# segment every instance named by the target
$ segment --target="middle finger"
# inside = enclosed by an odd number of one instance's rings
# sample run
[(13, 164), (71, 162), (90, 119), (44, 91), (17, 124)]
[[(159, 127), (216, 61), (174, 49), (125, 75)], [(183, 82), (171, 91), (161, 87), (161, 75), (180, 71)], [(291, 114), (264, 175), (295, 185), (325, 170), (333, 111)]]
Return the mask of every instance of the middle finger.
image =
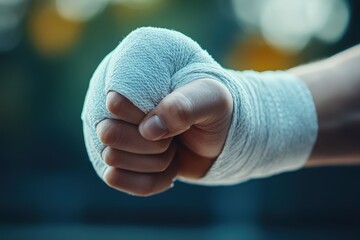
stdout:
[(106, 145), (119, 150), (140, 154), (159, 154), (165, 152), (168, 148), (171, 142), (171, 138), (157, 141), (150, 141), (143, 138), (138, 130), (138, 127), (123, 121), (111, 119), (105, 119), (98, 124), (96, 128), (98, 136), (101, 142)]

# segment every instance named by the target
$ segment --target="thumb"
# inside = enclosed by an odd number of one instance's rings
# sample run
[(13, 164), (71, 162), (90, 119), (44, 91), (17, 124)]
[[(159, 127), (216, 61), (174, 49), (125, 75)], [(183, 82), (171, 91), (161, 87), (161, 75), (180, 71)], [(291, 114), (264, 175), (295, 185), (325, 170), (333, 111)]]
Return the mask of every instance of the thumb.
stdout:
[(148, 113), (139, 126), (139, 130), (142, 136), (149, 140), (158, 140), (178, 135), (187, 130), (193, 125), (199, 125), (205, 130), (209, 128), (222, 119), (232, 114), (232, 98), (228, 89), (221, 83), (212, 79), (199, 79), (185, 85), (175, 90), (164, 98), (162, 100), (152, 111)]

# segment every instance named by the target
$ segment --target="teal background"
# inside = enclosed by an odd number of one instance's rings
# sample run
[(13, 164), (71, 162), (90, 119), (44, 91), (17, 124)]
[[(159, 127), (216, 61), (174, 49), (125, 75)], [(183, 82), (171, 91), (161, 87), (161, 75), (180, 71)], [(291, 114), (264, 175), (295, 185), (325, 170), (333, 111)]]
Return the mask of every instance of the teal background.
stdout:
[[(109, 8), (91, 20), (82, 24), (80, 37), (67, 49), (56, 53), (43, 51), (34, 42), (29, 29), (33, 10), (40, 7), (45, 1), (28, 1), (24, 16), (19, 29), (21, 36), (19, 44), (11, 50), (0, 52), (0, 239), (177, 239), (305, 239), (357, 239), (360, 233), (360, 180), (359, 167), (314, 168), (279, 175), (266, 179), (255, 180), (231, 187), (203, 187), (176, 183), (174, 188), (167, 192), (150, 198), (138, 198), (110, 189), (96, 175), (88, 159), (83, 140), (80, 113), (90, 77), (102, 58), (117, 45), (120, 40), (136, 27), (145, 26), (157, 26), (175, 29), (193, 38), (212, 54), (214, 58), (226, 67), (233, 67), (228, 57), (234, 47), (234, 40), (245, 33), (236, 23), (228, 1), (184, 1), (176, 0), (168, 2), (157, 10), (128, 10), (126, 15)], [(325, 44), (314, 41), (303, 51), (295, 55), (297, 64), (324, 58), (359, 43), (360, 6), (357, 0), (348, 1), (351, 11), (350, 23), (344, 37), (335, 44)]]

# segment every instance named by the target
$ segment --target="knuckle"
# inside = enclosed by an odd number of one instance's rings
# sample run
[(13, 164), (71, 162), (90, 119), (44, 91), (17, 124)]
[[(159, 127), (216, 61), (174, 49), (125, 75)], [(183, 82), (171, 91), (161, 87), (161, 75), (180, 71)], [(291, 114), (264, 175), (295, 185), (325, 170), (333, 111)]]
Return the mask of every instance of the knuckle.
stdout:
[(115, 188), (117, 188), (118, 182), (116, 176), (116, 172), (110, 170), (110, 172), (104, 176), (104, 180), (106, 184), (110, 187)]
[(100, 140), (103, 144), (108, 145), (113, 142), (114, 134), (112, 130), (112, 125), (110, 121), (109, 120), (105, 120), (101, 122), (100, 122), (97, 127), (97, 133)]
[(142, 183), (139, 187), (136, 192), (137, 195), (146, 197), (147, 196), (153, 195), (155, 192), (156, 181), (155, 177), (154, 177), (150, 175), (145, 175), (147, 176), (143, 176)]
[(115, 155), (113, 151), (114, 150), (112, 150), (108, 147), (104, 149), (102, 156), (105, 163), (110, 166), (114, 166), (115, 164)]
[(113, 92), (112, 92), (108, 94), (108, 97), (106, 102), (107, 108), (109, 111), (115, 114), (121, 112), (126, 106), (127, 99), (123, 96), (120, 94)]
[(121, 131), (117, 131), (116, 125), (109, 120), (103, 120), (107, 122), (101, 124), (101, 125), (98, 129), (98, 134), (100, 141), (104, 144), (108, 146), (112, 146), (119, 141), (121, 141), (122, 137), (122, 133)]
[[(192, 111), (193, 107), (191, 102), (187, 97), (182, 94), (178, 93), (173, 93), (173, 97), (171, 98), (166, 99), (163, 106), (164, 108), (164, 112), (168, 113), (169, 116), (172, 116), (172, 119), (175, 119), (175, 123), (177, 123), (175, 128), (181, 128), (181, 127), (189, 125), (193, 120)], [(178, 129), (173, 129), (176, 130)]]

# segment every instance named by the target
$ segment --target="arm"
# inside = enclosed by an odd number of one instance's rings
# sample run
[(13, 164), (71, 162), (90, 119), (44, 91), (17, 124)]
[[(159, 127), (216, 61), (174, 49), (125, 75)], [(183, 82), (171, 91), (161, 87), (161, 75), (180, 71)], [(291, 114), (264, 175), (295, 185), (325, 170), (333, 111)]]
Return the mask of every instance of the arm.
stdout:
[(288, 71), (294, 74), (304, 81), (310, 90), (313, 96), (318, 116), (319, 128), (317, 141), (310, 158), (305, 166), (341, 165), (350, 164), (360, 164), (360, 62), (360, 45), (356, 46), (323, 61), (293, 68)]
[[(228, 185), (298, 169), (305, 164), (312, 166), (360, 162), (359, 130), (353, 114), (359, 109), (359, 97), (357, 91), (360, 86), (359, 75), (360, 47), (355, 48), (324, 61), (288, 70), (290, 74), (281, 71), (260, 73), (252, 71), (239, 72), (223, 68), (195, 42), (181, 33), (165, 29), (147, 27), (138, 29), (129, 34), (103, 61), (93, 75), (86, 98), (82, 115), (86, 145), (91, 160), (97, 173), (109, 186), (121, 191), (141, 196), (148, 196), (167, 190), (176, 179), (204, 185)], [(320, 129), (314, 150), (318, 124)], [(312, 149), (313, 153), (309, 161), (308, 157)]]

